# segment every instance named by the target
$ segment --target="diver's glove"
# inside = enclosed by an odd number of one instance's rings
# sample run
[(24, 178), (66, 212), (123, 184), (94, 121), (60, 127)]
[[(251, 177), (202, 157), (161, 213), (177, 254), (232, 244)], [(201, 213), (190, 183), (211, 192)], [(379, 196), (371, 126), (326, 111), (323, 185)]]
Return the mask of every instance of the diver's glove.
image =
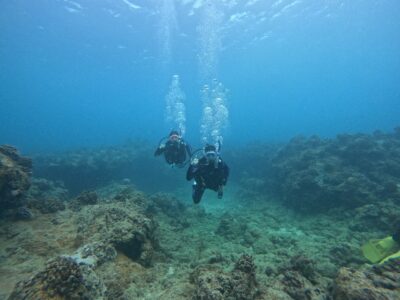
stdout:
[(199, 159), (197, 158), (195, 158), (191, 160), (191, 165), (193, 166), (197, 166), (199, 162)]

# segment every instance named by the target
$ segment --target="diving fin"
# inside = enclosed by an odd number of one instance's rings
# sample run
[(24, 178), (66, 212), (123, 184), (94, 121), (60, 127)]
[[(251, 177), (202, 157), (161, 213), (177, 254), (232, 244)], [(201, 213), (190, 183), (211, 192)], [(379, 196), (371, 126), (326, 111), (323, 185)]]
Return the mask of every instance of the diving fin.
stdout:
[(381, 264), (391, 259), (400, 258), (400, 251), (397, 252), (389, 256), (382, 260), (379, 264)]
[(386, 257), (390, 255), (395, 251), (396, 251), (397, 245), (397, 244), (390, 235), (388, 237), (378, 240), (371, 240), (362, 246), (362, 250), (364, 257), (368, 259), (371, 263), (376, 263), (380, 261)]

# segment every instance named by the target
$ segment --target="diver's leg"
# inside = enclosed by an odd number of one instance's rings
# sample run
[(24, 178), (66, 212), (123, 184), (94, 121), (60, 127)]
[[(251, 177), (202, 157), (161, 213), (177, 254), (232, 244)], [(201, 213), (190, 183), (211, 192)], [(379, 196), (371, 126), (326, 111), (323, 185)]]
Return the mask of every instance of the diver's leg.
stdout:
[(400, 227), (399, 227), (396, 232), (392, 235), (393, 240), (400, 244)]
[(223, 195), (223, 187), (224, 186), (220, 185), (218, 187), (217, 193), (218, 199), (222, 199)]
[(197, 204), (201, 201), (202, 196), (204, 193), (205, 189), (195, 181), (194, 180), (192, 187), (192, 198), (194, 203)]

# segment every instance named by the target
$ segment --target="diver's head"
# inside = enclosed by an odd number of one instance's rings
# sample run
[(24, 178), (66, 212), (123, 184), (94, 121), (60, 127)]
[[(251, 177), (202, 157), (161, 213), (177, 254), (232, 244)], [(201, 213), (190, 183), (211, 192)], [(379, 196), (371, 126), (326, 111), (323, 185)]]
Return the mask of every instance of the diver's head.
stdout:
[(213, 162), (217, 160), (218, 154), (214, 145), (208, 144), (204, 147), (204, 151), (205, 157), (206, 157), (208, 162)]
[(172, 130), (169, 135), (169, 140), (172, 141), (178, 141), (180, 138), (179, 132), (175, 130)]

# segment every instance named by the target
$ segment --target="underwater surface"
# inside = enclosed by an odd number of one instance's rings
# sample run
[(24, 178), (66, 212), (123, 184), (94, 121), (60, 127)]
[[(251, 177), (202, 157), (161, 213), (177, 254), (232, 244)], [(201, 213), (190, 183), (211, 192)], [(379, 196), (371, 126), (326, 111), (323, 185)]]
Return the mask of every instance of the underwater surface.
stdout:
[(312, 1), (301, 0), (10, 0), (0, 3), (0, 299), (197, 299), (201, 300), (246, 299), (400, 299), (400, 17), (400, 2), (393, 0)]

